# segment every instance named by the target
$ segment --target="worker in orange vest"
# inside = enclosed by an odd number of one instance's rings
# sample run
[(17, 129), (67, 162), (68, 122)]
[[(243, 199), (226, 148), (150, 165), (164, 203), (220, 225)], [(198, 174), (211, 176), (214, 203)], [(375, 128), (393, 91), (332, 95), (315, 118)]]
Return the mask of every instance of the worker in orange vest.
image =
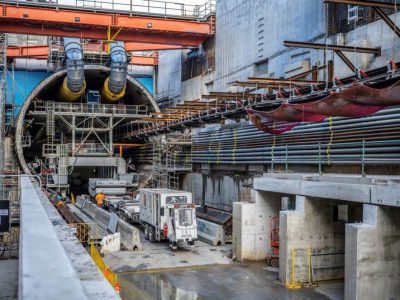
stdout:
[(96, 202), (98, 207), (101, 208), (102, 208), (105, 196), (104, 195), (103, 190), (100, 190), (98, 194), (97, 192), (96, 198)]

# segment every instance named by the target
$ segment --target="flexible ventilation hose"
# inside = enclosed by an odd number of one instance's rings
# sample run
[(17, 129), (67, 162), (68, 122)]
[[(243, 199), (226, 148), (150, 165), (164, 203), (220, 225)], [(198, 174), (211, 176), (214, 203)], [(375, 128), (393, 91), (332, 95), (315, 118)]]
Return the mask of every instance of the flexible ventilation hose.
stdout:
[(112, 43), (110, 53), (110, 76), (105, 80), (104, 85), (102, 91), (102, 100), (109, 102), (115, 102), (122, 98), (125, 94), (127, 77), (127, 67), (128, 65), (126, 52), (124, 47), (122, 43)]
[(86, 86), (84, 72), (83, 52), (82, 50), (81, 43), (79, 38), (64, 38), (64, 48), (66, 60), (67, 73), (67, 77), (65, 77), (61, 88), (60, 97), (62, 101), (75, 101), (80, 99), (85, 90)]

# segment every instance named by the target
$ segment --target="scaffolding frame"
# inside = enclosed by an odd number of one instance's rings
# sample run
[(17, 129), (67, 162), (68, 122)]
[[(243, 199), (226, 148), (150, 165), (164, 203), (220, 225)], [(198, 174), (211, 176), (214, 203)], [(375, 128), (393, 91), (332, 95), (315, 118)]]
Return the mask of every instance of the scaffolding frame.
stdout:
[(192, 171), (192, 148), (191, 133), (179, 133), (172, 133), (155, 137), (152, 142), (153, 148), (153, 165), (152, 170), (153, 188), (162, 188), (179, 189), (179, 175), (183, 173), (187, 173)]

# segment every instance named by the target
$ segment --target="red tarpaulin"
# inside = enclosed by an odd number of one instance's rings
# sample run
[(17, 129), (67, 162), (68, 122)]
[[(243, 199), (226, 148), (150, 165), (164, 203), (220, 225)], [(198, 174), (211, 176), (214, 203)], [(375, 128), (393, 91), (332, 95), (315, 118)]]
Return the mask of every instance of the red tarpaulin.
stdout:
[(396, 105), (400, 105), (400, 80), (388, 88), (376, 89), (357, 83), (343, 91), (337, 92), (333, 92), (328, 96), (317, 101), (299, 104), (283, 104), (278, 108), (272, 111), (258, 111), (250, 108), (246, 110), (252, 123), (259, 129), (272, 134), (280, 134), (290, 130), (301, 122), (321, 122), (326, 118), (331, 116), (340, 117), (360, 117), (372, 114), (389, 106)]

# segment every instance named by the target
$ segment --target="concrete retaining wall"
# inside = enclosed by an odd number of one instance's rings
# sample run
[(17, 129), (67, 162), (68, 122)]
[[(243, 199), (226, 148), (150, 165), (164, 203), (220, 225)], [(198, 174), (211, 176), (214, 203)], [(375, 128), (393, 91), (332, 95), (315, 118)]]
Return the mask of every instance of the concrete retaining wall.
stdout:
[(195, 173), (191, 173), (184, 175), (182, 189), (193, 193), (193, 198), (197, 204), (204, 205), (232, 212), (232, 207), (234, 202), (243, 201), (242, 197), (243, 195), (243, 187), (247, 182), (249, 178), (242, 176), (214, 175)]
[[(121, 219), (118, 219), (117, 227), (116, 232), (119, 232), (121, 235), (121, 242), (124, 247), (129, 251), (142, 249), (140, 238), (140, 233), (139, 229)], [(103, 209), (99, 208), (88, 200), (84, 201), (81, 197), (77, 197), (77, 205), (82, 211), (88, 215), (103, 228), (107, 228), (110, 220), (111, 214)]]

